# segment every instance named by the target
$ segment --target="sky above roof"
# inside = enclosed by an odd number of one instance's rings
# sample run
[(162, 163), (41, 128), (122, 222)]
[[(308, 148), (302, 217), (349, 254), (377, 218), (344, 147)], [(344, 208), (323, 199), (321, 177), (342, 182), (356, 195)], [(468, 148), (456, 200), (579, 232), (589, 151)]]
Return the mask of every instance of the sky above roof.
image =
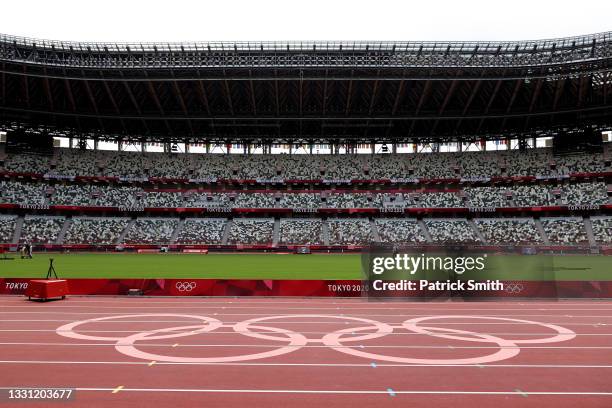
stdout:
[(587, 34), (612, 30), (612, 0), (584, 0), (576, 2), (543, 0), (458, 0), (452, 1), (420, 0), (416, 1), (362, 0), (249, 0), (223, 0), (207, 1), (163, 0), (136, 1), (120, 0), (79, 1), (61, 0), (35, 0), (31, 1), (8, 1), (2, 4), (0, 33), (45, 39), (87, 41), (126, 42), (224, 41), (321, 40), (454, 40), (513, 40), (542, 39)]

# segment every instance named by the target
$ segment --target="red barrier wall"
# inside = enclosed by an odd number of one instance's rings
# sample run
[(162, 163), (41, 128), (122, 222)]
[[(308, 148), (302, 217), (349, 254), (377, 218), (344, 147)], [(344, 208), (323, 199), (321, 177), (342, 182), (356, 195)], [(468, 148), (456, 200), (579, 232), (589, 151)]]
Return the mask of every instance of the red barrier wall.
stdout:
[[(195, 279), (68, 279), (69, 294), (76, 295), (126, 295), (129, 289), (141, 289), (146, 296), (286, 296), (351, 297), (361, 297), (362, 282), (353, 280), (340, 281), (334, 280), (245, 280)], [(509, 298), (612, 298), (612, 281), (569, 281), (561, 282), (545, 281), (541, 282), (531, 281), (518, 281), (514, 282), (504, 282), (506, 288), (501, 291), (482, 293), (456, 293), (457, 298), (499, 297)], [(24, 294), (30, 278), (0, 278), (0, 294), (10, 294), (19, 295)], [(417, 292), (414, 297), (439, 297), (440, 293)]]

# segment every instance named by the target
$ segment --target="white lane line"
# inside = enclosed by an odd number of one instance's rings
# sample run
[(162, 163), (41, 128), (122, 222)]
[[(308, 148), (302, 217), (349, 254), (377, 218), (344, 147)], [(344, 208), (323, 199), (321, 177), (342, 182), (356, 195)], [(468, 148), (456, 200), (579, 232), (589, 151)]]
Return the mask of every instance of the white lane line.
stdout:
[[(135, 323), (189, 323), (189, 321), (181, 320), (111, 320), (107, 321), (101, 321), (91, 322), (96, 324)], [(513, 322), (445, 322), (437, 324), (452, 325), (467, 325), (471, 327), (485, 325), (509, 326), (516, 325), (529, 325), (529, 323)], [(281, 324), (319, 324), (342, 325), (350, 324), (359, 325), (359, 322), (339, 321), (284, 321), (279, 319), (274, 321), (274, 325)], [(0, 322), (15, 322), (19, 323), (26, 322), (74, 322), (74, 319), (0, 319)], [(612, 326), (612, 324), (599, 323), (552, 322), (548, 321), (546, 323), (551, 324), (569, 326), (584, 326), (597, 327)], [(242, 321), (224, 321), (224, 324), (232, 325), (240, 323)], [(402, 320), (395, 322), (387, 321), (383, 323), (394, 325), (402, 324)], [(339, 316), (329, 316), (330, 318), (336, 318)], [(342, 316), (349, 318), (353, 316)], [(462, 319), (459, 315), (458, 319)]]
[[(41, 315), (60, 316), (65, 315), (69, 316), (76, 315), (104, 315), (122, 315), (126, 313), (122, 312), (59, 312), (52, 310), (47, 310), (43, 311), (4, 311), (0, 312), (0, 316), (37, 314)], [(612, 315), (574, 315), (570, 317), (557, 314), (543, 314), (521, 313), (516, 313), (498, 314), (479, 314), (479, 316), (488, 317), (545, 317), (578, 319), (583, 318), (612, 318)], [(389, 313), (382, 314), (366, 313), (342, 313), (342, 316), (377, 317), (420, 317), (436, 315), (436, 311), (430, 310), (429, 313), (389, 314)], [(270, 313), (228, 313), (224, 312), (220, 315), (227, 316), (268, 316)], [(297, 313), (275, 313), (274, 316), (293, 316)], [(454, 309), (460, 319), (462, 315), (460, 310)], [(337, 316), (339, 314), (323, 313), (330, 316)], [(164, 309), (163, 312), (169, 312), (171, 309)], [(157, 307), (158, 313), (162, 313), (162, 311)], [(214, 312), (215, 308), (209, 312)], [(302, 313), (306, 315), (311, 313)], [(149, 313), (157, 313), (155, 312), (146, 312)]]
[[(61, 343), (39, 342), (0, 342), (0, 346), (64, 346), (68, 347), (79, 346), (88, 347), (129, 346), (133, 344), (111, 342), (107, 343)], [(182, 344), (176, 343), (172, 344), (166, 343), (139, 343), (138, 347), (200, 347), (204, 348), (209, 347), (213, 347), (266, 348), (276, 347), (275, 345), (255, 344)], [(334, 348), (353, 348), (357, 347), (375, 349), (383, 348), (392, 349), (446, 349), (450, 346), (404, 345), (360, 345), (358, 346), (334, 346)], [(531, 349), (592, 350), (607, 350), (612, 349), (612, 346), (541, 346), (521, 345), (520, 350)], [(453, 346), (454, 349), (472, 349), (476, 350), (487, 349), (511, 349), (520, 348), (516, 346)], [(333, 347), (327, 345), (309, 344), (310, 345), (288, 345), (285, 347), (306, 348), (328, 348)]]
[[(551, 334), (548, 332), (531, 332), (527, 333), (517, 332), (479, 332), (480, 334), (491, 335), (533, 336), (544, 336)], [(55, 333), (72, 332), (68, 330), (42, 329), (0, 329), (0, 332), (51, 332)], [(79, 330), (79, 333), (138, 333), (142, 330)], [(430, 333), (406, 332), (394, 332), (386, 334), (384, 336), (430, 336)], [(236, 334), (251, 333), (250, 331), (236, 330), (232, 330), (230, 331), (215, 331), (207, 332), (206, 335), (219, 334)], [(612, 336), (612, 333), (575, 333), (575, 336)], [(314, 334), (325, 335), (330, 333), (326, 331), (300, 331), (301, 334)], [(164, 332), (173, 333), (183, 333), (186, 331), (180, 329), (174, 330), (169, 329)], [(274, 334), (278, 332), (261, 330), (261, 331), (256, 332), (262, 334)]]
[[(480, 364), (395, 364), (379, 363), (376, 367), (403, 367), (407, 368), (428, 367), (439, 367), (446, 368), (450, 367), (459, 368), (481, 367), (492, 368), (542, 368), (559, 369), (563, 368), (576, 369), (611, 369), (612, 365), (581, 365), (561, 364), (557, 365), (551, 364), (498, 364), (492, 365)], [(157, 361), (155, 365), (183, 365), (187, 366), (191, 365), (198, 366), (245, 366), (268, 367), (347, 367), (356, 368), (361, 367), (372, 368), (371, 364), (367, 363), (260, 363), (242, 363), (238, 362), (230, 363), (222, 363), (178, 362), (163, 362)], [(73, 361), (51, 360), (0, 360), (0, 364), (25, 364), (36, 365), (40, 364), (57, 365), (68, 365), (72, 364), (87, 365), (133, 365), (140, 366), (150, 364), (150, 361)]]
[[(77, 391), (102, 392), (129, 392), (154, 393), (158, 392), (167, 393), (206, 393), (243, 394), (247, 393), (254, 394), (317, 394), (336, 395), (359, 394), (382, 395), (390, 395), (389, 389), (385, 390), (317, 390), (303, 389), (299, 390), (279, 389), (187, 389), (165, 388), (125, 388), (122, 386), (114, 388), (98, 388), (82, 387), (76, 388)], [(449, 390), (392, 390), (395, 395), (502, 395), (525, 396), (531, 395), (544, 396), (599, 396), (612, 397), (612, 392), (584, 391), (523, 391), (517, 392), (517, 390), (505, 391), (471, 391)]]
[[(81, 309), (85, 308), (106, 309), (191, 309), (255, 309), (278, 310), (278, 306), (258, 306), (254, 307), (240, 306), (207, 306), (203, 305), (181, 306), (142, 306), (138, 305), (124, 306), (110, 306), (106, 307), (95, 305), (91, 306), (73, 305), (54, 305), (44, 304), (44, 308), (47, 310), (67, 308), (76, 308)], [(434, 307), (430, 308), (418, 307), (376, 307), (366, 303), (369, 307), (346, 307), (339, 309), (336, 307), (283, 307), (283, 310), (332, 310), (336, 311), (341, 310), (399, 310), (408, 311), (421, 310), (430, 312), (433, 311), (482, 311), (482, 308), (470, 308), (458, 307), (448, 308)], [(612, 308), (583, 308), (579, 309), (573, 308), (495, 308), (487, 307), (487, 310), (520, 312), (521, 311), (570, 311), (574, 312), (579, 311), (612, 311)], [(3, 309), (10, 308), (30, 308), (38, 307), (43, 308), (43, 305), (10, 305), (2, 306)]]
[(524, 397), (528, 397), (528, 393), (525, 392), (517, 388), (516, 390), (515, 388), (515, 392)]

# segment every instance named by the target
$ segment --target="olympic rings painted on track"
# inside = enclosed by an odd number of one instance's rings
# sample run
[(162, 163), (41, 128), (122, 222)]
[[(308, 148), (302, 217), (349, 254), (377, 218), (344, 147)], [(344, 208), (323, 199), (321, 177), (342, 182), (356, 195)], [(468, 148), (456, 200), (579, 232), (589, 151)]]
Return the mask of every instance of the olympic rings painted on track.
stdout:
[[(136, 348), (134, 342), (141, 340), (145, 340), (149, 337), (147, 332), (136, 333), (123, 339), (123, 341), (115, 346), (116, 350), (126, 355), (137, 358), (159, 361), (185, 363), (216, 363), (245, 361), (273, 357), (289, 353), (298, 349), (307, 344), (307, 339), (301, 334), (287, 330), (278, 328), (257, 326), (259, 329), (272, 331), (285, 334), (290, 342), (288, 345), (272, 350), (264, 352), (243, 355), (222, 357), (189, 357), (167, 356), (150, 353), (142, 351)], [(173, 330), (178, 328), (172, 328), (155, 331), (157, 332)]]
[[(528, 320), (510, 318), (466, 315), (445, 315), (418, 317), (406, 320), (398, 324), (391, 324), (364, 318), (340, 315), (298, 314), (257, 317), (232, 324), (223, 324), (219, 319), (198, 315), (163, 313), (116, 315), (73, 322), (57, 328), (57, 334), (74, 339), (89, 340), (115, 341), (115, 349), (123, 354), (134, 358), (166, 362), (189, 363), (221, 363), (245, 361), (275, 357), (293, 352), (310, 343), (320, 343), (342, 353), (365, 359), (406, 364), (430, 364), (434, 365), (449, 364), (478, 364), (496, 362), (517, 356), (521, 352), (519, 344), (536, 344), (561, 342), (573, 339), (576, 335), (573, 331), (557, 325)], [(459, 358), (419, 358), (392, 356), (373, 353), (344, 344), (383, 338), (388, 335), (393, 334), (396, 329), (406, 330), (410, 333), (457, 341), (491, 343), (500, 347), (495, 352), (482, 356)], [(284, 343), (279, 347), (263, 352), (230, 356), (196, 357), (186, 357), (156, 354), (139, 350), (136, 343), (154, 340), (183, 337), (200, 334), (211, 335), (220, 327), (231, 328), (236, 334), (267, 341)], [(430, 326), (419, 326), (423, 322), (447, 319), (490, 320), (540, 326), (557, 332), (551, 337), (519, 339), (506, 339), (494, 335), (472, 331)], [(90, 323), (138, 317), (170, 317), (199, 320), (197, 324), (141, 331), (122, 337), (89, 335), (74, 331), (77, 327)], [(319, 338), (309, 338), (300, 333), (288, 329), (265, 325), (264, 322), (283, 319), (295, 319), (284, 323), (301, 324), (296, 320), (302, 318), (334, 319), (363, 324), (357, 327), (348, 327), (328, 333)]]
[[(449, 339), (464, 341), (470, 341), (481, 342), (485, 341), (468, 337), (464, 337), (428, 332), (424, 327), (420, 327), (416, 324), (426, 320), (455, 318), (464, 319), (482, 319), (497, 320), (536, 325), (551, 329), (558, 333), (554, 336), (545, 338), (508, 340), (515, 344), (536, 344), (560, 342), (573, 339), (576, 335), (573, 331), (557, 325), (532, 321), (528, 320), (500, 317), (494, 317), (463, 315), (441, 315), (439, 316), (420, 317), (405, 321), (402, 325), (408, 330), (427, 335)], [(434, 330), (438, 330), (437, 326)]]
[(484, 341), (497, 344), (501, 349), (492, 354), (480, 357), (451, 359), (434, 359), (412, 358), (389, 356), (358, 350), (342, 345), (339, 338), (344, 334), (355, 330), (353, 329), (345, 329), (329, 334), (324, 337), (324, 343), (336, 350), (346, 354), (364, 358), (406, 364), (479, 364), (504, 360), (518, 355), (520, 351), (512, 341), (506, 340), (495, 336), (454, 329), (440, 328), (438, 329), (452, 333), (467, 334), (479, 337)]
[[(208, 325), (186, 326), (191, 328), (200, 327), (187, 333), (177, 333), (148, 337), (149, 340), (165, 339), (170, 338), (181, 337), (214, 330), (223, 325), (219, 320), (205, 316), (181, 314), (155, 313), (153, 314), (136, 314), (111, 316), (89, 319), (70, 323), (62, 326), (56, 329), (56, 333), (62, 336), (77, 339), (87, 340), (118, 341), (124, 340), (124, 337), (113, 337), (93, 336), (75, 332), (74, 328), (84, 324), (110, 320), (129, 318), (148, 317), (172, 317), (191, 318), (208, 323)], [(162, 330), (151, 330), (146, 333), (165, 332)], [(171, 331), (166, 329), (165, 331)]]
[[(265, 334), (250, 331), (249, 328), (251, 324), (269, 320), (273, 320), (285, 318), (310, 318), (339, 319), (355, 321), (372, 325), (370, 328), (378, 330), (374, 333), (364, 335), (345, 339), (345, 341), (356, 341), (367, 340), (382, 337), (393, 332), (393, 328), (388, 324), (369, 319), (347, 316), (322, 315), (314, 314), (297, 314), (295, 315), (267, 316), (247, 320), (237, 323), (234, 327), (235, 331), (247, 336), (261, 339), (272, 340), (282, 340), (275, 336), (269, 336)], [(319, 342), (323, 342), (323, 339), (306, 339), (310, 342), (314, 343)]]

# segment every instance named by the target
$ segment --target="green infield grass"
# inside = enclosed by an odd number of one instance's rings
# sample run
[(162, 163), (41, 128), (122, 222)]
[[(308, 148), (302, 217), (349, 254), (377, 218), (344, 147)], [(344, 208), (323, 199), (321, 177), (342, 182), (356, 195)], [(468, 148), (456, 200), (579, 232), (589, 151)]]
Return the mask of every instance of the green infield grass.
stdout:
[[(178, 278), (251, 279), (306, 279), (341, 280), (362, 279), (360, 254), (320, 254), (304, 255), (282, 254), (155, 254), (81, 253), (59, 254), (36, 253), (33, 259), (18, 259), (0, 262), (0, 277), (7, 278), (23, 277), (27, 278), (46, 277), (50, 257), (55, 258), (54, 264), (59, 277), (66, 278)], [(514, 255), (490, 255), (491, 265), (487, 272), (467, 272), (462, 275), (462, 279), (549, 280), (612, 280), (612, 256), (580, 255), (554, 256), (543, 260), (543, 255), (524, 256)]]

